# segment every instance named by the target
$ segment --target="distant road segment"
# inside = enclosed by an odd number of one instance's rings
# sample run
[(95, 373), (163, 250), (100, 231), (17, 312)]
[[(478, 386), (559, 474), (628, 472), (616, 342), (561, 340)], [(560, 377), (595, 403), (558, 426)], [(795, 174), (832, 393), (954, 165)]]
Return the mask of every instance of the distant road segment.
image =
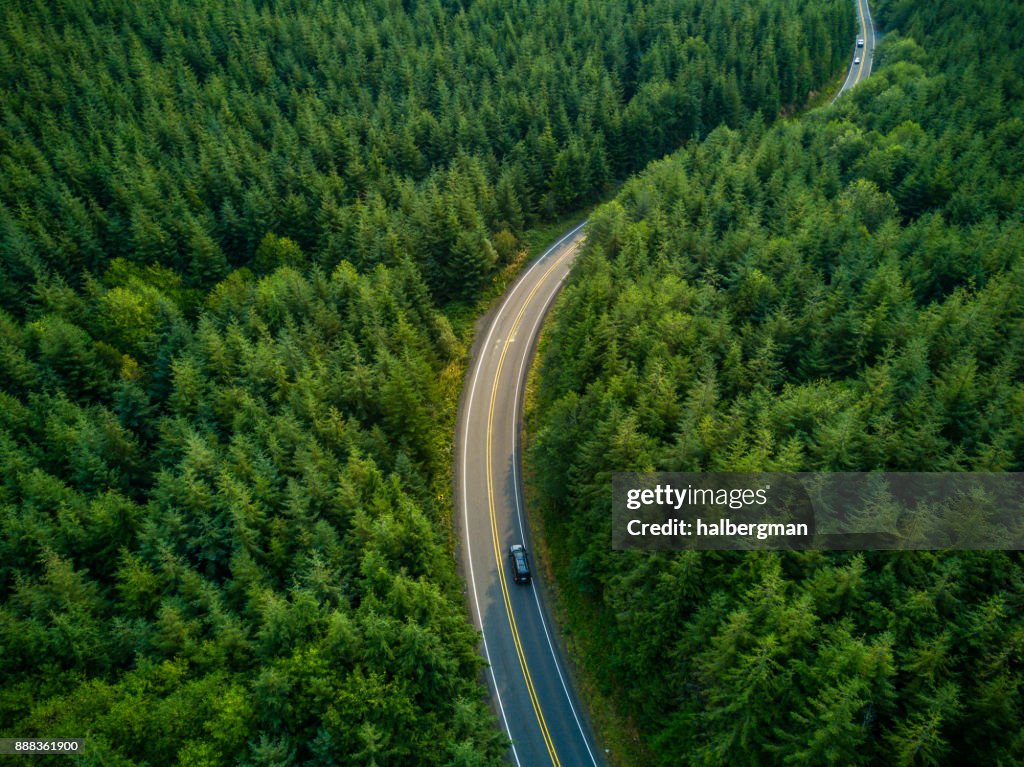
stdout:
[(855, 44), (847, 77), (839, 91), (833, 99), (833, 102), (845, 92), (857, 85), (860, 81), (870, 76), (876, 40), (876, 34), (869, 7), (868, 0), (856, 0), (859, 25), (859, 33), (856, 41), (863, 40), (863, 46)]

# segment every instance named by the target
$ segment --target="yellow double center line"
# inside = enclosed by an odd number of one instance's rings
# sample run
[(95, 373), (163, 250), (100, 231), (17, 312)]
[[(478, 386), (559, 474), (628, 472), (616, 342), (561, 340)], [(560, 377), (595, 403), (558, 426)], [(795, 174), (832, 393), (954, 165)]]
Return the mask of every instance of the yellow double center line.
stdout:
[(863, 37), (865, 44), (863, 51), (860, 55), (861, 59), (856, 78), (855, 79), (853, 85), (858, 84), (866, 65), (868, 49), (868, 38), (867, 21), (863, 5), (863, 0), (857, 0), (858, 13), (861, 20), (861, 29), (863, 33)]
[(486, 474), (488, 502), (493, 544), (497, 565), (499, 581), (517, 656), (524, 676), (527, 689), (543, 738), (554, 767), (562, 767), (542, 711), (522, 646), (511, 604), (499, 542), (493, 482), (492, 451), (494, 414), (500, 377), (511, 340), (515, 337), (523, 317), (538, 290), (545, 285), (550, 274), (578, 248), (580, 242), (576, 242), (550, 266), (528, 295), (519, 311), (509, 332), (497, 365), (492, 388), (487, 424), (486, 443)]

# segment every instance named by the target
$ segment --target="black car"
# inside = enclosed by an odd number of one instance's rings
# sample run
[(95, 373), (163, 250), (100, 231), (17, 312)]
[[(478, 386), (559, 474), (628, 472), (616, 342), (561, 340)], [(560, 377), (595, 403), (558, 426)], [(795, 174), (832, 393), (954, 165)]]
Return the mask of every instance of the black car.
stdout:
[(531, 579), (531, 574), (527, 554), (525, 548), (522, 544), (514, 544), (509, 548), (508, 555), (512, 571), (513, 580), (517, 583), (529, 583)]

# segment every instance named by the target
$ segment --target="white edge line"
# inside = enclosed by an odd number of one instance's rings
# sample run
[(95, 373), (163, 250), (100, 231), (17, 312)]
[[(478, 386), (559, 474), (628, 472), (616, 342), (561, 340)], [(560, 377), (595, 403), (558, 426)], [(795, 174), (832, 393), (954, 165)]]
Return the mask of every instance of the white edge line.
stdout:
[(481, 356), (475, 367), (469, 394), (466, 404), (464, 423), (463, 450), (461, 458), (462, 470), (462, 505), (465, 534), (466, 556), (469, 566), (469, 573), (477, 619), (480, 627), (485, 658), (504, 726), (516, 765), (521, 766), (509, 726), (494, 673), (486, 638), (474, 572), (469, 527), (466, 459), (468, 451), (469, 426), (471, 409), (476, 386), (483, 360), (483, 354), (487, 349), (490, 339), (499, 319), (510, 299), (526, 281), (527, 276), (545, 259), (566, 240), (573, 236), (586, 225), (588, 220), (584, 220), (541, 255), (522, 276), (505, 298), (495, 315), (481, 349)]
[[(537, 589), (535, 587), (533, 591), (538, 612), (555, 667), (569, 706), (593, 765), (598, 767), (596, 759), (590, 747), (588, 736), (583, 727), (572, 701), (547, 624), (545, 620)], [(558, 282), (545, 302), (529, 334), (530, 344), (524, 346), (524, 351), (516, 382), (513, 421), (517, 420), (520, 409), (520, 395), (525, 367), (530, 348), (535, 340), (535, 335), (551, 303), (560, 291), (564, 275)], [(518, 474), (517, 470), (520, 450), (518, 430), (514, 423), (513, 459), (512, 466), (517, 515), (522, 539), (526, 540), (520, 495)]]
[(866, 43), (869, 38), (871, 43), (870, 58), (870, 67), (867, 76), (870, 76), (870, 72), (873, 67), (873, 57), (876, 40), (876, 34), (870, 8), (870, 4), (869, 0), (865, 0), (865, 24), (866, 30), (865, 35)]

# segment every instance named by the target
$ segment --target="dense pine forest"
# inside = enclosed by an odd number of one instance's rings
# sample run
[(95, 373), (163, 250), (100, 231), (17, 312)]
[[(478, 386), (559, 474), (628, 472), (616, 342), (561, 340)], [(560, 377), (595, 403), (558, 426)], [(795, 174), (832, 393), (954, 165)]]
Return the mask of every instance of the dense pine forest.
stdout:
[(481, 664), (453, 559), (448, 488), (455, 398), (468, 339), (452, 317), (477, 301), (499, 270), (519, 257), (527, 228), (596, 199), (641, 165), (717, 129), (790, 113), (843, 66), (855, 21), (849, 0), (665, 0), (430, 1), (194, 0), (10, 0), (0, 16), (0, 735), (88, 737), (89, 754), (79, 763), (112, 767), (139, 765), (353, 766), (498, 765), (506, 748), (478, 680)]
[(77, 287), (86, 271), (100, 277), (113, 258), (174, 269), (188, 286), (208, 290), (237, 266), (264, 273), (300, 255), (258, 248), (268, 233), (293, 241), (307, 260), (328, 270), (344, 259), (362, 270), (412, 261), (438, 301), (472, 297), (501, 261), (511, 258), (524, 224), (594, 199), (613, 180), (722, 123), (735, 125), (753, 110), (771, 115), (801, 102), (845, 61), (854, 15), (845, 0), (809, 4), (793, 0), (762, 0), (758, 3), (657, 0), (647, 3), (561, 0), (399, 3), (380, 0), (353, 3), (271, 2), (35, 2), (6, 3), (0, 42), (0, 86), (3, 90), (2, 264), (0, 305), (19, 315), (26, 311), (22, 293), (46, 274)]
[(1024, 471), (1024, 81), (1024, 7), (1021, 3), (881, 0), (874, 14), (887, 32), (877, 51), (875, 73), (835, 105), (766, 127), (756, 120), (737, 129), (722, 128), (647, 170), (593, 215), (586, 249), (558, 306), (542, 350), (530, 458), (554, 561), (568, 600), (580, 603), (571, 632), (596, 680), (638, 730), (644, 762), (663, 765), (1007, 765), (1024, 763), (1024, 561), (1017, 552), (721, 553), (611, 552), (610, 472), (628, 470), (825, 470)]

